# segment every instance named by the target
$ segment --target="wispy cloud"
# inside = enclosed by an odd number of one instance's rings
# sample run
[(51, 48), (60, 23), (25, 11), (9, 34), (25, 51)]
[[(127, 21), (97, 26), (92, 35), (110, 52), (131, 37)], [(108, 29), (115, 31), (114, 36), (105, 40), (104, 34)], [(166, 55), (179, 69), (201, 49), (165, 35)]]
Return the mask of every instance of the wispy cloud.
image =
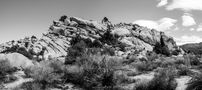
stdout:
[(145, 20), (141, 19), (143, 20), (137, 20), (132, 23), (134, 24), (138, 24), (138, 25), (146, 27), (152, 29), (157, 29), (158, 27), (158, 23), (156, 21), (150, 20)]
[(171, 29), (171, 27), (173, 27), (177, 22), (177, 20), (165, 17), (165, 18), (160, 19), (158, 22), (159, 24), (157, 29), (161, 31), (165, 31)]
[(175, 25), (177, 21), (177, 20), (171, 18), (165, 17), (161, 19), (156, 21), (152, 20), (137, 20), (132, 23), (135, 24), (139, 24), (139, 25), (153, 29), (155, 29), (159, 31), (165, 31), (171, 29), (171, 27), (175, 26)]

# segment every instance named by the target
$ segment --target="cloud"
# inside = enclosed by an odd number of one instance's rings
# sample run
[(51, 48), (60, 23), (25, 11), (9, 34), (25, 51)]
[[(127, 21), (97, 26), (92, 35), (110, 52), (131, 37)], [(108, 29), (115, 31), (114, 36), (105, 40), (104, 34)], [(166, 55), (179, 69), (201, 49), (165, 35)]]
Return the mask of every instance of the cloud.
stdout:
[(191, 14), (187, 13), (184, 13), (183, 17), (182, 15), (182, 25), (186, 27), (192, 26), (196, 24), (195, 20), (194, 19)]
[(168, 1), (166, 0), (157, 0), (160, 1), (157, 6), (157, 7), (161, 7), (167, 5), (168, 3)]
[(157, 29), (161, 31), (165, 31), (171, 29), (171, 27), (173, 27), (177, 21), (177, 20), (169, 18), (165, 17), (167, 18), (163, 18), (158, 21), (159, 23), (159, 24)]
[(152, 29), (157, 29), (158, 25), (159, 24), (155, 21), (149, 20), (137, 20), (132, 23), (134, 24), (138, 24), (138, 25), (146, 27)]
[(198, 10), (202, 10), (202, 6), (201, 3), (202, 5), (202, 0), (172, 0), (172, 2), (166, 6), (166, 9), (169, 10), (179, 9), (185, 11)]
[(174, 25), (175, 27), (175, 22), (176, 24), (177, 20), (170, 18), (164, 17), (166, 18), (163, 18), (159, 20), (155, 21), (151, 20), (138, 20), (133, 22), (133, 24), (138, 24), (138, 25), (146, 27), (151, 29), (155, 29), (159, 31), (165, 31), (171, 29)]
[(195, 30), (199, 32), (202, 31), (202, 24), (199, 24), (198, 28)]
[(202, 38), (198, 36), (193, 36), (195, 35), (191, 36), (183, 35), (185, 36), (183, 36), (179, 38), (175, 38), (175, 40), (177, 44), (177, 45), (181, 45), (189, 43), (197, 43), (202, 42)]

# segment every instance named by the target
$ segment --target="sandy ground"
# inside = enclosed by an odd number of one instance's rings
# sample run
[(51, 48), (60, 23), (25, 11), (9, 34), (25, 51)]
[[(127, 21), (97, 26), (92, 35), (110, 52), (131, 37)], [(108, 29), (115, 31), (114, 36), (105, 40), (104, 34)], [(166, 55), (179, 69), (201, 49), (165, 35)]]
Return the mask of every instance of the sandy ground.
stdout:
[(187, 88), (187, 84), (191, 78), (190, 76), (183, 76), (179, 78), (176, 78), (176, 80), (178, 84), (176, 90), (185, 90)]

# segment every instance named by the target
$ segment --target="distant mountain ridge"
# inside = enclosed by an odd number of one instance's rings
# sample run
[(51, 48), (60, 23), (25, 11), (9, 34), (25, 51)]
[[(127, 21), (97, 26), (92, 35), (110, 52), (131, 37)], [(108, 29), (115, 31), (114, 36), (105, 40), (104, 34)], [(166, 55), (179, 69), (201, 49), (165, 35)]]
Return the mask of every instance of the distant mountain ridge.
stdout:
[(200, 54), (201, 56), (202, 52), (202, 42), (200, 43), (193, 43), (181, 45), (180, 48), (182, 48), (184, 51), (196, 54)]
[[(28, 57), (37, 56), (41, 56), (45, 58), (52, 57), (63, 57), (67, 55), (68, 49), (71, 45), (70, 41), (74, 38), (79, 37), (87, 39), (90, 39), (91, 41), (98, 40), (103, 37), (103, 35), (109, 31), (112, 35), (117, 36), (118, 41), (119, 41), (125, 45), (124, 49), (126, 50), (124, 51), (117, 50), (117, 52), (121, 52), (121, 55), (125, 55), (129, 53), (133, 53), (134, 50), (145, 50), (152, 51), (154, 46), (158, 43), (160, 43), (164, 42), (165, 46), (168, 47), (168, 51), (173, 51), (179, 49), (172, 37), (170, 37), (166, 35), (162, 32), (160, 32), (154, 29), (149, 29), (145, 27), (140, 26), (136, 24), (125, 24), (127, 23), (112, 24), (106, 17), (101, 21), (85, 20), (80, 18), (74, 17), (68, 17), (64, 15), (58, 20), (53, 21), (53, 24), (48, 28), (50, 29), (46, 32), (48, 33), (43, 33), (42, 37), (34, 37), (36, 36), (28, 37), (15, 41), (10, 41), (0, 45), (0, 52), (3, 53), (10, 53), (18, 51), (23, 51), (22, 54)], [(115, 48), (118, 46), (114, 45), (109, 45), (105, 42), (99, 41), (102, 45), (107, 45)], [(29, 52), (29, 54), (23, 54), (25, 52)]]

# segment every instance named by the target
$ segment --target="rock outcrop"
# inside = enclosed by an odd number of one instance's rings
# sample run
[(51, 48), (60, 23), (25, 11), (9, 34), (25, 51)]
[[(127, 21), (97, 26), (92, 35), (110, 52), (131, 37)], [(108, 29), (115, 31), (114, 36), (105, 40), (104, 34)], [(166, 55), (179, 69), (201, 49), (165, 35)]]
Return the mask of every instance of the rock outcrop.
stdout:
[[(158, 31), (137, 25), (122, 23), (113, 25), (106, 17), (100, 22), (91, 20), (86, 20), (79, 18), (75, 17), (71, 17), (63, 16), (57, 21), (53, 21), (53, 24), (52, 24), (47, 32), (43, 34), (41, 38), (34, 37), (34, 36), (25, 38), (17, 41), (11, 41), (0, 45), (0, 52), (3, 53), (8, 53), (17, 52), (22, 54), (29, 58), (43, 58), (47, 59), (51, 57), (61, 57), (66, 56), (68, 51), (68, 47), (70, 47), (70, 41), (74, 38), (78, 36), (82, 38), (89, 39), (93, 41), (102, 38), (102, 37), (108, 30), (113, 35), (118, 36), (118, 41), (126, 45), (125, 49), (127, 49), (122, 53), (130, 52), (133, 50), (145, 50), (152, 51), (154, 46), (158, 42), (160, 42), (160, 38), (163, 37), (163, 41), (166, 45), (171, 51), (175, 50), (177, 46), (175, 42), (172, 37), (167, 36), (163, 33)], [(103, 46), (107, 44), (102, 42)], [(117, 46), (113, 46), (111, 47), (115, 47)]]

